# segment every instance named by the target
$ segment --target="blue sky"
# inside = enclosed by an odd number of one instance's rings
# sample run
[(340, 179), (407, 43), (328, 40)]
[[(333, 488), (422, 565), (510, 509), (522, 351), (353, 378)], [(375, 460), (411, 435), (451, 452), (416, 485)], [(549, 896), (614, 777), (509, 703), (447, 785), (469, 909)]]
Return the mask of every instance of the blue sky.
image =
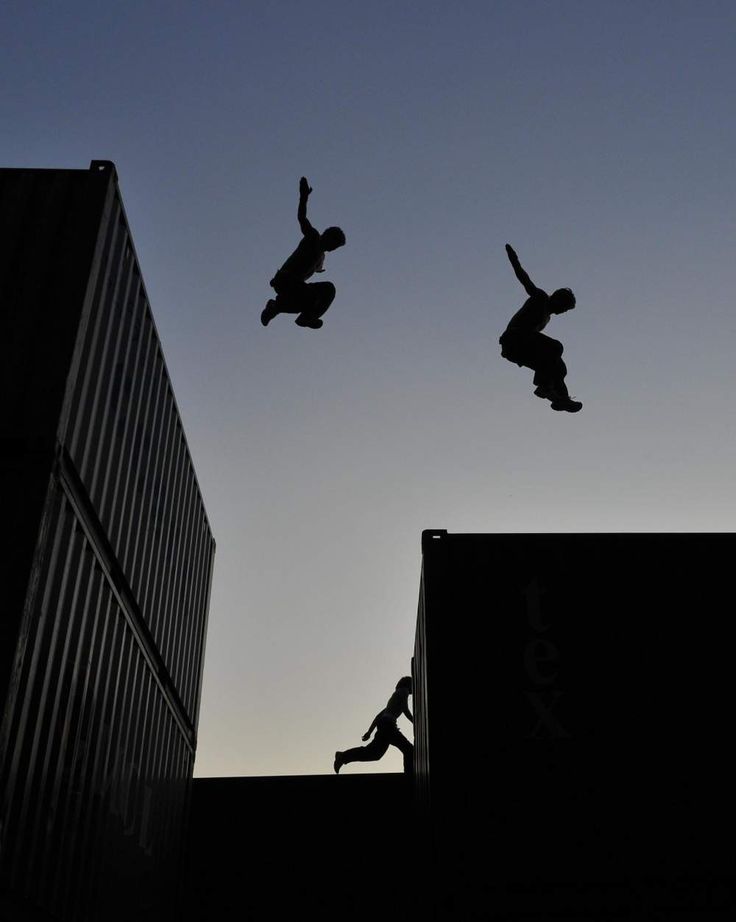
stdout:
[[(114, 159), (144, 276), (218, 546), (196, 770), (199, 775), (328, 773), (335, 749), (354, 745), (411, 661), (423, 527), (463, 531), (733, 530), (734, 513), (734, 214), (736, 6), (729, 2), (576, 2), (246, 2), (11, 3), (0, 4), (0, 165), (85, 168), (91, 159)], [(503, 253), (508, 240), (541, 288), (573, 287), (579, 306), (547, 328), (564, 343), (571, 391), (585, 403), (581, 414), (556, 414), (531, 394), (531, 374), (499, 358), (497, 338), (524, 297)], [(311, 181), (310, 217), (317, 227), (341, 224), (349, 242), (325, 263), (338, 295), (318, 333), (279, 316), (265, 331), (258, 320), (273, 272), (298, 242), (297, 193), (301, 174)], [(400, 756), (391, 753), (377, 768), (400, 770)]]

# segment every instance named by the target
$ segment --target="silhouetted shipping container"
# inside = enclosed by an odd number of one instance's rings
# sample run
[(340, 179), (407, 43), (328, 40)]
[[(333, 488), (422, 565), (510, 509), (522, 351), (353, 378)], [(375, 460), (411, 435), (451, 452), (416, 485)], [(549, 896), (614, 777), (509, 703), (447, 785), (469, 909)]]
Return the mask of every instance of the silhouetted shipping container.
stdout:
[(214, 545), (120, 197), (114, 164), (94, 160), (89, 170), (0, 170), (0, 398), (2, 402), (0, 476), (4, 600), (0, 632), (0, 919), (141, 920), (170, 918), (181, 864), (181, 841), (193, 765)]
[(185, 922), (217, 922), (233, 920), (288, 922), (292, 920), (350, 920), (354, 922), (413, 922), (416, 918), (416, 890), (421, 885), (413, 860), (413, 807), (410, 781), (403, 773), (342, 775), (195, 779), (193, 785)]
[(735, 860), (732, 730), (734, 625), (730, 573), (736, 550), (736, 536), (729, 534), (563, 534), (453, 535), (440, 531), (423, 534), (423, 564), (414, 662), (417, 795), (432, 834), (436, 916), (442, 919), (732, 919)]

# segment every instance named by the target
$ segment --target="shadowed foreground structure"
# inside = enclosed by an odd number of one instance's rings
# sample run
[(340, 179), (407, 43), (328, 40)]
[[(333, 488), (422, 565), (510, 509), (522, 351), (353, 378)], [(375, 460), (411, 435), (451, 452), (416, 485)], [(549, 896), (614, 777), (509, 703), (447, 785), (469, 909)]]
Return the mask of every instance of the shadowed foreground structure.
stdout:
[(652, 919), (703, 920), (732, 918), (735, 867), (732, 723), (734, 627), (730, 580), (736, 537), (730, 534), (451, 535), (441, 531), (423, 534), (423, 566), (415, 655), (414, 697), (417, 794), (432, 846), (426, 856), (438, 919)]
[(416, 844), (413, 834), (411, 787), (408, 777), (397, 773), (361, 775), (194, 779), (190, 831), (190, 858), (187, 879), (187, 922), (211, 922), (228, 919), (258, 920), (325, 919), (367, 920), (415, 918), (418, 885), (413, 858)]
[(414, 661), (415, 779), (400, 774), (195, 780), (189, 877), (191, 920), (325, 918), (405, 920), (565, 920), (731, 920), (734, 908), (734, 762), (731, 743), (733, 628), (728, 572), (736, 550), (736, 537), (729, 534), (452, 535), (437, 530), (423, 534), (423, 563)]
[(0, 170), (0, 398), (1, 403), (0, 504), (2, 511), (2, 614), (0, 618), (0, 922), (163, 922), (174, 918), (196, 737), (214, 545), (119, 192), (115, 167), (108, 161), (93, 161), (89, 170)]

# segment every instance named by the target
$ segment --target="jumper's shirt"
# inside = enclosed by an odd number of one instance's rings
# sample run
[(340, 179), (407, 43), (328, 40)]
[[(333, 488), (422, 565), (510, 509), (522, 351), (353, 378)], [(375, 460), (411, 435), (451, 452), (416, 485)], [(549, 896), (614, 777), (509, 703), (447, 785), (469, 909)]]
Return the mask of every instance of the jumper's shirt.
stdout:
[(325, 254), (321, 242), (321, 233), (312, 227), (304, 236), (297, 247), (280, 268), (272, 281), (287, 283), (304, 282), (316, 272), (323, 272)]
[(550, 297), (547, 293), (540, 289), (536, 289), (534, 293), (527, 299), (519, 310), (514, 314), (501, 338), (507, 334), (527, 334), (539, 332), (545, 328), (550, 319), (551, 313), (549, 305)]
[(377, 720), (382, 724), (386, 725), (390, 723), (396, 724), (398, 718), (408, 707), (408, 699), (410, 692), (405, 689), (396, 689), (391, 696), (384, 710), (378, 715)]

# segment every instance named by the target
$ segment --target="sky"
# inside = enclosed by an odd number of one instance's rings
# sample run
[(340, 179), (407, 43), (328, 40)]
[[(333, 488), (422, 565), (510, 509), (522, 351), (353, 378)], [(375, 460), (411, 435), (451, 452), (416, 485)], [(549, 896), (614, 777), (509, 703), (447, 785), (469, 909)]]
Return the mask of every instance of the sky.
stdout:
[[(217, 546), (195, 776), (331, 773), (334, 751), (354, 746), (411, 662), (421, 563), (421, 532), (729, 531), (734, 529), (736, 443), (734, 410), (736, 162), (736, 6), (729, 0), (499, 0), (331, 2), (47, 2), (4, 0), (0, 5), (0, 167), (87, 168), (91, 159), (112, 159)], [(525, 296), (506, 259), (504, 243), (512, 242), (534, 283), (547, 290), (569, 285), (578, 297), (576, 310), (552, 320), (546, 332), (564, 342), (570, 392), (585, 404), (579, 414), (556, 413), (532, 394), (531, 373), (500, 358), (497, 338)], [(325, 275), (338, 289), (321, 331), (300, 329), (288, 315), (260, 326), (270, 277), (297, 244), (298, 180), (304, 174), (313, 188), (308, 213), (315, 227), (342, 226), (348, 245), (327, 256)], [(402, 758), (394, 749), (379, 764), (352, 765), (342, 771), (400, 771)]]

